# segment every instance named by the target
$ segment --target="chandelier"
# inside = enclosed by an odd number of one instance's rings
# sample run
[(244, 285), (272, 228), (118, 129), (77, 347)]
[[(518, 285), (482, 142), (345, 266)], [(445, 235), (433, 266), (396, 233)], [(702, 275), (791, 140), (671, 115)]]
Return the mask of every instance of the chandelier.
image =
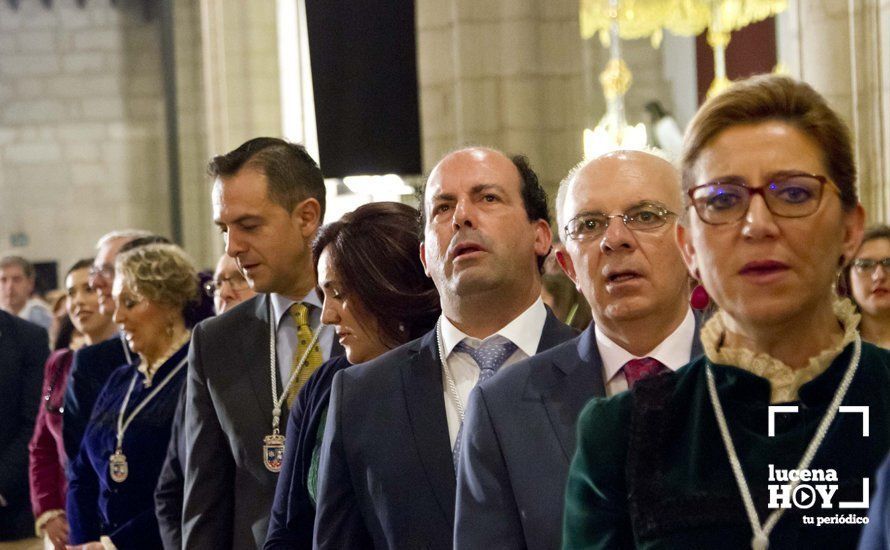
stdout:
[(714, 78), (708, 90), (708, 98), (717, 94), (731, 84), (726, 75), (725, 52), (734, 31), (782, 12), (787, 8), (787, 0), (580, 0), (580, 30), (582, 38), (587, 39), (597, 36), (604, 47), (610, 48), (610, 59), (599, 77), (607, 103), (607, 111), (595, 128), (584, 130), (584, 143), (585, 157), (595, 156), (598, 152), (610, 147), (636, 148), (646, 145), (646, 129), (642, 123), (632, 126), (627, 125), (624, 109), (624, 97), (632, 82), (632, 74), (621, 57), (620, 40), (649, 38), (653, 47), (660, 47), (664, 30), (680, 36), (697, 36), (707, 29), (707, 39), (714, 52)]

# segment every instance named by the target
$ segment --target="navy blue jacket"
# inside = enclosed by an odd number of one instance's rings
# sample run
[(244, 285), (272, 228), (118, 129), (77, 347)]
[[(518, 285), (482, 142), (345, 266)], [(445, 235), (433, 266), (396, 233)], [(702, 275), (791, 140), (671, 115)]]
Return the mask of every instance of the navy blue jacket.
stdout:
[(79, 454), (81, 440), (91, 416), (92, 410), (98, 396), (112, 372), (120, 366), (131, 361), (126, 344), (118, 334), (104, 341), (77, 350), (72, 361), (64, 399), (63, 422), (63, 440), (66, 454), (71, 460)]
[(309, 495), (307, 480), (320, 423), (328, 408), (333, 377), (337, 372), (351, 366), (344, 355), (330, 360), (316, 370), (301, 389), (293, 406), (288, 420), (285, 456), (278, 480), (267, 539), (264, 546), (265, 550), (300, 548), (311, 548), (314, 529), (315, 507)]
[[(343, 370), (334, 377), (321, 454), (314, 542), (318, 548), (409, 548), (452, 549), (456, 477), (445, 410), (441, 365), (434, 330), (424, 336), (391, 351), (367, 363)], [(548, 310), (537, 352), (548, 349), (575, 336), (577, 332), (563, 324)]]
[(125, 417), (153, 391), (169, 372), (186, 359), (189, 345), (184, 345), (158, 369), (153, 378), (151, 388), (143, 385), (144, 376), (136, 371), (135, 365), (123, 365), (114, 371), (97, 399), (78, 454), (71, 462), (67, 510), (70, 527), (70, 544), (79, 544), (99, 540), (101, 535), (108, 535), (117, 548), (136, 549), (156, 549), (162, 547), (155, 515), (153, 495), (167, 451), (174, 412), (179, 402), (187, 371), (184, 365), (135, 418), (126, 430), (122, 449), (129, 467), (129, 476), (122, 484), (111, 480), (109, 470), (109, 457), (114, 453), (116, 442), (116, 424), (120, 408), (134, 375), (137, 379), (125, 413)]
[(28, 472), (28, 444), (33, 431), (40, 398), (44, 364), (49, 354), (47, 333), (43, 328), (0, 310), (0, 493), (7, 502), (7, 506), (0, 507), (0, 540), (13, 540), (33, 534), (33, 520), (29, 495)]

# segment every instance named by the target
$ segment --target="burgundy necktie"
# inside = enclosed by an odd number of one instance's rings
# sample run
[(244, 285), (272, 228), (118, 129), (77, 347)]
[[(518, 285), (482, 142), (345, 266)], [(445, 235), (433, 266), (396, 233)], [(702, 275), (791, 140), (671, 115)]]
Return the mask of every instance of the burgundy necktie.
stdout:
[(627, 362), (622, 368), (629, 388), (632, 388), (637, 381), (653, 376), (661, 374), (670, 371), (667, 367), (657, 360), (650, 357), (643, 357), (645, 358), (633, 359)]

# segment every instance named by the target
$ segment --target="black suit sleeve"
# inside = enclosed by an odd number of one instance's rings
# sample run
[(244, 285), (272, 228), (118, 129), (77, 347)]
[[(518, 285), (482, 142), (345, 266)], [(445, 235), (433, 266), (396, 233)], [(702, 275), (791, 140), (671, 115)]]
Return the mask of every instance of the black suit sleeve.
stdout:
[(225, 433), (220, 425), (208, 387), (202, 359), (202, 325), (198, 325), (194, 331), (189, 353), (187, 385), (185, 431), (187, 455), (185, 473), (185, 489), (182, 534), (183, 547), (191, 549), (206, 549), (231, 548), (233, 543), (235, 467), (234, 461), (228, 448), (229, 444)]
[(491, 420), (483, 391), (478, 387), (471, 392), (465, 417), (459, 466), (455, 520), (455, 548), (521, 548), (525, 546), (521, 522), (497, 434)]
[(11, 330), (18, 331), (16, 344), (21, 349), (19, 365), (11, 365), (16, 370), (11, 373), (8, 382), (18, 390), (0, 393), (20, 404), (15, 410), (15, 418), (3, 418), (3, 422), (8, 424), (11, 437), (5, 438), (7, 444), (0, 446), (0, 494), (9, 502), (28, 502), (28, 444), (34, 429), (40, 398), (43, 374), (43, 367), (49, 354), (48, 336), (43, 329), (29, 323), (21, 322)]
[(182, 546), (182, 518), (184, 491), (183, 453), (179, 453), (184, 439), (183, 426), (185, 411), (186, 387), (184, 384), (171, 429), (171, 438), (165, 460), (154, 495), (156, 516), (164, 548), (179, 550)]
[(314, 549), (370, 548), (374, 546), (358, 505), (343, 445), (344, 436), (343, 431), (344, 376), (345, 370), (335, 374), (332, 386), (331, 395), (320, 459), (318, 482), (318, 499), (315, 522)]

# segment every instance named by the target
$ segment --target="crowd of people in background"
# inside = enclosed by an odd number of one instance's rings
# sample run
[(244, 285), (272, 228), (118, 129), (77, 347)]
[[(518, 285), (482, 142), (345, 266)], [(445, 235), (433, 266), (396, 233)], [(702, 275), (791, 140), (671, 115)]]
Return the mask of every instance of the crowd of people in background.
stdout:
[[(849, 131), (824, 99), (806, 84), (778, 75), (743, 80), (704, 104), (690, 124), (677, 165), (657, 150), (613, 150), (577, 164), (549, 198), (527, 158), (476, 145), (446, 154), (429, 173), (416, 208), (395, 202), (371, 202), (326, 225), (323, 172), (303, 147), (277, 138), (258, 137), (210, 161), (213, 217), (226, 248), (213, 271), (202, 271), (184, 250), (164, 237), (140, 230), (114, 230), (97, 241), (94, 257), (76, 261), (65, 273), (63, 289), (39, 296), (32, 262), (15, 254), (0, 258), (0, 539), (20, 542), (10, 548), (82, 549), (497, 548), (890, 548), (890, 282), (890, 226), (865, 227)], [(822, 508), (775, 505), (774, 471), (833, 471), (838, 484)], [(870, 410), (870, 434), (864, 438), (862, 425), (843, 406)], [(853, 511), (858, 520), (838, 521), (839, 502), (865, 502)]]

